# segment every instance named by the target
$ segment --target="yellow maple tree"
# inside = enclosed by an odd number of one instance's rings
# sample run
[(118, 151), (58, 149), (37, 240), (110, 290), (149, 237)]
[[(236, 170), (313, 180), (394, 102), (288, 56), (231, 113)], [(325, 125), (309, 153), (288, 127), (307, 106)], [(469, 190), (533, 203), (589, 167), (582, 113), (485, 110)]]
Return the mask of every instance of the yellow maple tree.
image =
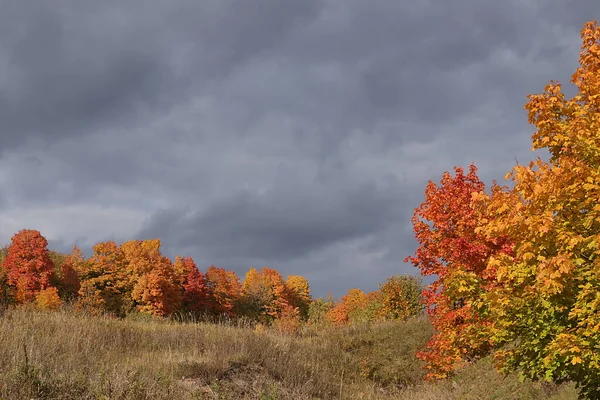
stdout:
[(552, 81), (541, 94), (530, 95), (526, 106), (529, 122), (537, 128), (532, 137), (533, 149), (547, 149), (550, 154), (548, 162), (539, 158), (527, 165), (517, 165), (506, 177), (514, 182), (511, 190), (496, 191), (492, 196), (481, 195), (481, 200), (488, 203), (488, 210), (493, 217), (488, 223), (481, 226), (480, 231), (491, 238), (506, 235), (515, 241), (514, 255), (498, 254), (489, 259), (487, 268), (495, 272), (498, 285), (486, 295), (493, 327), (493, 340), (499, 344), (505, 343), (512, 345), (496, 354), (499, 365), (506, 372), (515, 370), (532, 379), (573, 380), (579, 385), (581, 396), (598, 399), (600, 376), (600, 295), (600, 183), (600, 29), (595, 21), (587, 22), (581, 32), (582, 42), (580, 65), (570, 80), (579, 91), (571, 100), (566, 98), (559, 83)]

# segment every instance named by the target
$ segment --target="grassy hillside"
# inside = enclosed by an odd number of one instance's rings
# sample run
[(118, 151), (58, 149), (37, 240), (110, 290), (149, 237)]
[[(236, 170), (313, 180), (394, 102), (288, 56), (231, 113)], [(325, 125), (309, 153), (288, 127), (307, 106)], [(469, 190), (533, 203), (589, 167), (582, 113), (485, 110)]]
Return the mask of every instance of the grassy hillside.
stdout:
[(575, 399), (573, 388), (519, 382), (515, 377), (501, 378), (485, 360), (465, 369), (453, 381), (421, 384), (423, 373), (420, 362), (414, 358), (414, 352), (423, 345), (431, 332), (430, 324), (422, 318), (405, 322), (313, 332), (306, 330), (298, 337), (288, 337), (275, 333), (232, 324), (184, 323), (137, 317), (119, 320), (81, 315), (69, 311), (49, 312), (22, 309), (5, 311), (0, 318), (0, 399), (314, 399)]

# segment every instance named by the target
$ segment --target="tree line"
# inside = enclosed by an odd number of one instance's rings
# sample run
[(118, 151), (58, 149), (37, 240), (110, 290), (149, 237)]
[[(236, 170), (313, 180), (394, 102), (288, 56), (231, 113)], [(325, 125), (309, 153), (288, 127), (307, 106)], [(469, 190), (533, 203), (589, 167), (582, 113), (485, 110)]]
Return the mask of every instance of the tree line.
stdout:
[(295, 331), (301, 323), (324, 325), (341, 325), (379, 320), (404, 319), (421, 312), (420, 295), (421, 285), (419, 280), (411, 276), (390, 277), (377, 291), (366, 294), (356, 288), (336, 302), (331, 296), (326, 299), (313, 299), (307, 279), (299, 275), (291, 275), (285, 279), (277, 270), (265, 267), (260, 270), (250, 268), (242, 280), (232, 271), (210, 265), (203, 273), (191, 257), (176, 256), (173, 261), (161, 253), (161, 242), (157, 239), (128, 241), (119, 245), (112, 241), (101, 242), (92, 247), (92, 256), (87, 258), (76, 245), (69, 255), (49, 250), (46, 238), (38, 230), (24, 229), (13, 235), (10, 245), (0, 250), (0, 302), (17, 306), (31, 304), (43, 309), (56, 309), (66, 302), (72, 303), (76, 309), (95, 314), (109, 314), (122, 317), (135, 311), (161, 317), (184, 315), (200, 318), (226, 316), (230, 318), (244, 317), (266, 325), (274, 324), (287, 331)]

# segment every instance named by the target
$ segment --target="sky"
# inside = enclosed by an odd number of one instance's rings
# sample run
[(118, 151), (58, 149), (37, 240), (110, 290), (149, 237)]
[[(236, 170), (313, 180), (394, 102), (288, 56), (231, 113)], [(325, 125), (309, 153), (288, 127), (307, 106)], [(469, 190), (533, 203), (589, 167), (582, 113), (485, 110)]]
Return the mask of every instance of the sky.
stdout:
[(428, 180), (439, 181), (444, 171), (475, 162), (482, 180), (501, 180), (515, 163), (533, 160), (530, 137), (533, 132), (523, 108), (528, 93), (540, 93), (551, 78), (567, 84), (578, 63), (581, 27), (587, 20), (600, 17), (597, 0), (414, 1), (396, 0), (260, 0), (78, 1), (56, 0), (49, 2), (2, 2), (0, 19), (0, 244), (8, 244), (12, 235), (23, 228), (40, 230), (55, 251), (69, 251), (75, 243), (88, 252), (97, 241), (161, 238), (165, 255), (192, 255), (201, 270), (212, 264), (244, 274), (250, 268), (274, 267), (284, 275), (305, 275), (315, 296), (342, 295), (351, 287), (371, 291), (391, 275), (419, 273), (402, 259), (416, 250), (410, 217), (421, 201)]

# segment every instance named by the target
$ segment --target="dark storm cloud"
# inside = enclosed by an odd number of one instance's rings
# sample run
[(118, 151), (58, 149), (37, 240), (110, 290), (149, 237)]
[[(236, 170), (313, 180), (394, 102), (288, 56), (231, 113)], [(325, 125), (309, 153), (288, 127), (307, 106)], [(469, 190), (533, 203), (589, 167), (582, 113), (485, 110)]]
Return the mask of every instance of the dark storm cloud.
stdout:
[[(332, 2), (306, 31), (293, 36), (285, 54), (307, 66), (317, 61), (341, 64), (341, 68), (352, 68), (350, 87), (356, 84), (356, 90), (350, 98), (339, 97), (352, 112), (345, 117), (352, 118), (354, 124), (376, 123), (380, 118), (414, 118), (430, 123), (447, 121), (469, 111), (486, 95), (484, 87), (476, 91), (478, 67), (487, 62), (497, 49), (510, 48), (521, 57), (530, 50), (536, 38), (528, 25), (535, 16), (535, 9), (522, 2), (480, 3), (470, 1), (403, 4), (383, 0), (371, 2)], [(464, 76), (460, 74), (472, 66), (473, 72)], [(528, 36), (533, 40), (524, 40)]]
[(132, 127), (148, 116), (148, 112), (166, 112), (171, 106), (194, 94), (191, 89), (201, 90), (208, 80), (223, 77), (238, 64), (269, 49), (285, 37), (287, 30), (294, 26), (295, 22), (314, 13), (316, 1), (308, 1), (295, 4), (267, 0), (249, 3), (242, 1), (208, 2), (203, 5), (196, 2), (181, 2), (170, 7), (155, 3), (151, 7), (145, 2), (106, 2), (98, 3), (61, 1), (33, 6), (18, 2), (5, 5), (0, 16), (2, 76), (0, 98), (0, 117), (3, 125), (1, 150), (5, 150), (29, 139), (52, 139), (47, 136), (80, 135), (95, 129), (109, 129), (120, 126)]
[[(310, 253), (340, 241), (376, 234), (390, 224), (404, 216), (399, 206), (402, 202), (402, 193), (397, 181), (385, 188), (378, 188), (372, 183), (354, 184), (345, 182), (348, 186), (326, 187), (314, 185), (294, 187), (294, 182), (288, 181), (261, 195), (247, 191), (240, 192), (222, 202), (212, 204), (200, 212), (189, 215), (179, 215), (168, 212), (158, 214), (148, 221), (147, 226), (139, 233), (145, 237), (155, 237), (166, 231), (170, 232), (166, 245), (173, 247), (196, 247), (202, 250), (202, 255), (216, 263), (233, 255), (240, 258), (268, 260), (272, 263), (280, 264), (293, 259), (307, 257)], [(289, 180), (295, 179), (290, 173)]]
[(3, 122), (2, 142), (4, 150), (32, 138), (44, 138), (72, 134), (106, 123), (106, 119), (118, 120), (131, 113), (135, 113), (138, 103), (142, 101), (151, 104), (158, 99), (160, 81), (163, 77), (161, 61), (157, 54), (146, 53), (143, 48), (127, 47), (128, 37), (120, 43), (107, 25), (105, 32), (94, 32), (94, 25), (85, 28), (92, 16), (84, 14), (76, 18), (66, 19), (57, 4), (28, 8), (22, 3), (13, 3), (3, 9), (0, 25), (3, 32), (0, 47), (4, 65), (0, 117)]
[(472, 0), (448, 1), (335, 0), (321, 1), (242, 0), (90, 2), (58, 0), (51, 3), (11, 2), (0, 7), (0, 239), (6, 241), (23, 226), (40, 228), (57, 248), (66, 249), (76, 242), (86, 249), (99, 240), (160, 237), (169, 255), (189, 254), (203, 267), (212, 263), (244, 273), (248, 267), (272, 266), (285, 274), (305, 274), (319, 296), (331, 290), (338, 296), (352, 286), (372, 290), (390, 274), (416, 272), (401, 260), (415, 249), (409, 217), (422, 199), (426, 181), (439, 179), (443, 171), (475, 161), (484, 180), (501, 179), (517, 158), (522, 162), (531, 158), (528, 126), (523, 108), (528, 93), (540, 92), (551, 78), (566, 83), (577, 64), (580, 26), (598, 13), (597, 0), (480, 2)]

